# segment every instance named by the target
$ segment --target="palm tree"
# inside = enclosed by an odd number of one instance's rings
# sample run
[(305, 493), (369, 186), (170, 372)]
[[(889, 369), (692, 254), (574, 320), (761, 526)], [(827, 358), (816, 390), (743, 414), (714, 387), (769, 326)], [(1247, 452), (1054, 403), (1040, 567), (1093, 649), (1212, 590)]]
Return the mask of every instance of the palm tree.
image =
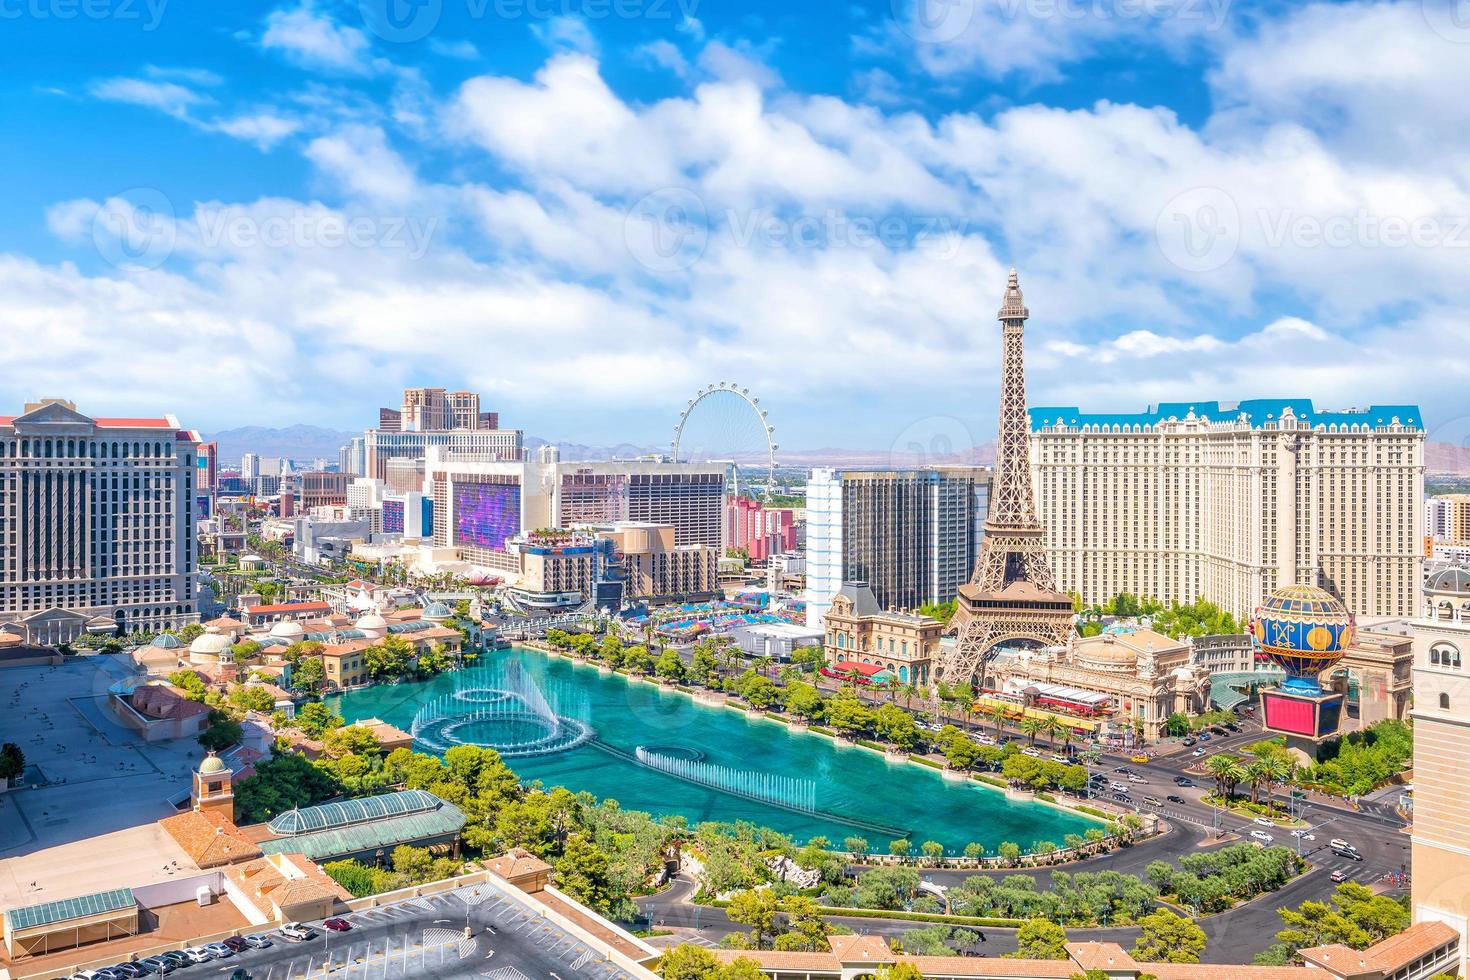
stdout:
[(1055, 749), (1055, 736), (1066, 730), (1067, 727), (1056, 716), (1048, 716), (1044, 721), (1044, 732), (1047, 738), (1049, 747)]
[(1294, 766), (1290, 760), (1284, 757), (1275, 755), (1268, 755), (1259, 759), (1258, 763), (1264, 783), (1268, 802), (1271, 795), (1273, 786), (1278, 783), (1284, 784), (1290, 781), (1294, 773)]
[(1007, 710), (1003, 705), (997, 704), (991, 706), (986, 713), (995, 725), (997, 738), (1001, 737), (1003, 730), (1003, 725), (1007, 717)]
[(1222, 803), (1226, 803), (1233, 794), (1234, 789), (1246, 776), (1245, 770), (1241, 767), (1239, 758), (1232, 755), (1222, 754), (1211, 757), (1206, 764), (1206, 770), (1216, 781), (1217, 791)]
[(1263, 783), (1267, 781), (1264, 763), (1259, 759), (1254, 759), (1245, 765), (1244, 769), (1245, 777), (1249, 784), (1251, 792), (1251, 802), (1254, 806), (1259, 800), (1259, 791)]
[(1036, 736), (1046, 728), (1046, 722), (1039, 718), (1033, 717), (1027, 717), (1021, 721), (1019, 727), (1022, 733), (1028, 736), (1030, 744), (1034, 747), (1036, 740)]

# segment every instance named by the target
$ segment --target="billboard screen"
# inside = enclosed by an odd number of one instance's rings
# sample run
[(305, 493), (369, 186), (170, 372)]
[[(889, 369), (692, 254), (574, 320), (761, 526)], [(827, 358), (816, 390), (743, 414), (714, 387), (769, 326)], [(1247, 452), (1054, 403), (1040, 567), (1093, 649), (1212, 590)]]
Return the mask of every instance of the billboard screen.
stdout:
[(403, 534), (405, 527), (405, 504), (403, 500), (383, 499), (382, 508), (382, 530), (388, 534)]
[(454, 541), (456, 545), (477, 547), (504, 552), (505, 541), (520, 531), (520, 486), (515, 484), (455, 483), (453, 496)]

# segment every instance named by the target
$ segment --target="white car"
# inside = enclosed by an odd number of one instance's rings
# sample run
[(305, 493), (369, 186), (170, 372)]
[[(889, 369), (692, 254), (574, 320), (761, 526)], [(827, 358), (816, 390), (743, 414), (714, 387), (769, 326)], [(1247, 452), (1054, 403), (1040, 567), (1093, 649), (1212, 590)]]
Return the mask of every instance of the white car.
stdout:
[(1201, 747), (1194, 749), (1192, 755), (1196, 757), (1204, 756), (1207, 752), (1206, 748)]
[(1291, 831), (1291, 836), (1307, 841), (1315, 841), (1315, 835), (1308, 831), (1299, 829)]
[(1255, 824), (1266, 827), (1274, 827), (1274, 823), (1270, 819), (1263, 817), (1258, 817), (1253, 820)]
[(1130, 783), (1147, 783), (1146, 779), (1136, 774), (1130, 774), (1127, 778)]
[(981, 734), (976, 734), (973, 739), (978, 743), (983, 745), (992, 746), (995, 744), (995, 739), (989, 735)]
[(1114, 781), (1110, 785), (1110, 789), (1115, 792), (1124, 793), (1128, 793), (1129, 789), (1128, 784)]
[(1038, 749), (1029, 746), (1020, 750), (1023, 755), (1035, 758), (1040, 758), (1042, 754)]
[(1059, 753), (1054, 753), (1050, 756), (1050, 760), (1056, 763), (1063, 764), (1068, 764), (1071, 760), (1066, 756)]
[(204, 947), (197, 946), (184, 949), (182, 951), (194, 964), (203, 963), (215, 959), (214, 954)]
[(279, 927), (278, 932), (287, 939), (299, 942), (309, 939), (315, 933), (307, 926), (293, 922), (288, 922)]
[(1257, 830), (1250, 831), (1250, 837), (1264, 843), (1271, 843), (1274, 839), (1273, 835)]

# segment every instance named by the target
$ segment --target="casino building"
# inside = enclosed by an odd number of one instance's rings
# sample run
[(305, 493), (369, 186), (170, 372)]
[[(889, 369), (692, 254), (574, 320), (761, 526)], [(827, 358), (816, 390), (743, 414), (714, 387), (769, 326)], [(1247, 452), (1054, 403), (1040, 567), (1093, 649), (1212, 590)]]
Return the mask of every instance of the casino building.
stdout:
[(61, 399), (45, 399), (25, 405), (22, 415), (0, 418), (0, 628), (35, 645), (57, 645), (87, 632), (128, 633), (138, 629), (157, 631), (199, 622), (195, 531), (198, 434), (182, 428), (176, 418), (93, 418), (78, 412), (74, 403)]

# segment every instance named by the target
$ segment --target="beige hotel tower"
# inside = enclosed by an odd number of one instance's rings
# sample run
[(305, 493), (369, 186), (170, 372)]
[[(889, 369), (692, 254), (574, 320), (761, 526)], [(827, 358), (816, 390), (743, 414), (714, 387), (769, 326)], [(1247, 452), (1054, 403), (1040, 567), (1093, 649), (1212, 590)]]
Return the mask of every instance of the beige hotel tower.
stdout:
[(1414, 706), (1411, 713), (1414, 729), (1414, 821), (1412, 831), (1412, 910), (1414, 921), (1442, 921), (1461, 933), (1459, 975), (1470, 975), (1465, 953), (1470, 944), (1470, 802), (1470, 642), (1470, 571), (1455, 567), (1433, 575), (1425, 585), (1422, 615), (1414, 621)]

